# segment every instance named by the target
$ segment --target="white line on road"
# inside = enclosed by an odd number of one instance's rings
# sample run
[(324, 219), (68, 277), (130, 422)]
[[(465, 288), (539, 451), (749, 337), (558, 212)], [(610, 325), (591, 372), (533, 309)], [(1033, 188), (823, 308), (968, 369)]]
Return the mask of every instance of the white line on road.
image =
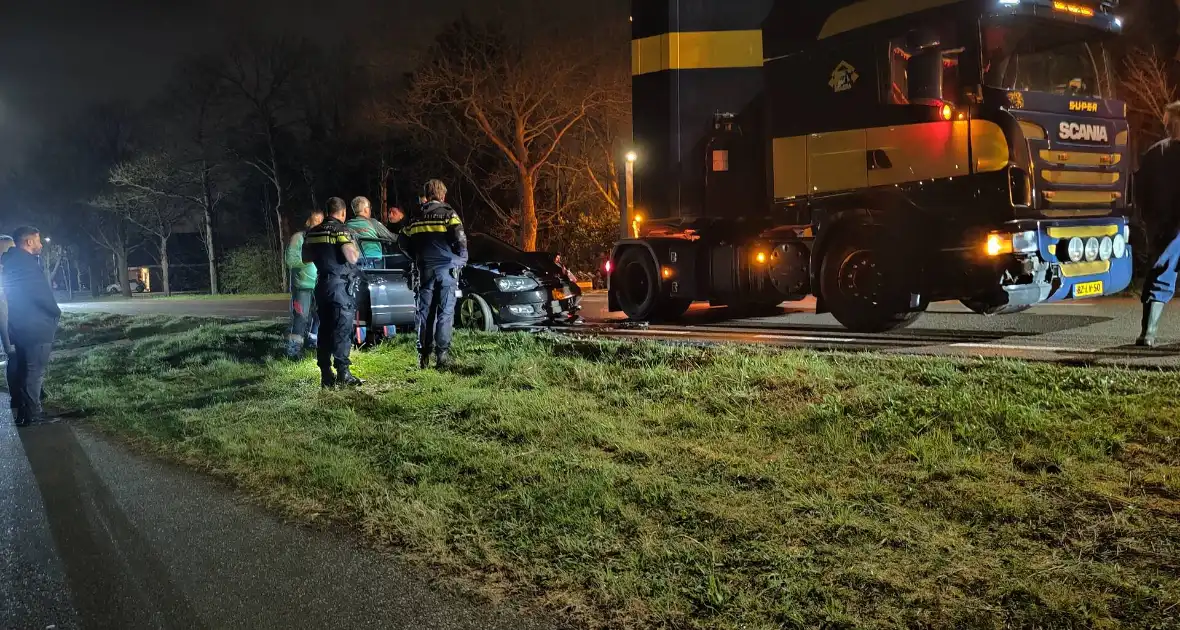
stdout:
[(787, 341), (812, 342), (849, 343), (854, 343), (861, 340), (849, 338), (821, 337), (800, 336), (792, 335), (783, 335), (761, 334), (754, 337), (760, 339)]
[(954, 348), (985, 349), (1001, 350), (1024, 351), (1081, 354), (1097, 354), (1103, 351), (1100, 349), (1086, 349), (1059, 347), (998, 344), (976, 343), (956, 343), (948, 346)]

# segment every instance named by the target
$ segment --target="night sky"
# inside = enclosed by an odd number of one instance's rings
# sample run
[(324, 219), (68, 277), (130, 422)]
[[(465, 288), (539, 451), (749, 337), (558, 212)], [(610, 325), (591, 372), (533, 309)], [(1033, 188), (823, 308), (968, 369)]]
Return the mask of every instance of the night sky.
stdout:
[[(17, 163), (26, 148), (36, 141), (38, 132), (63, 120), (89, 103), (114, 99), (141, 101), (159, 91), (180, 59), (217, 49), (226, 36), (254, 32), (285, 32), (309, 37), (328, 48), (350, 36), (387, 38), (391, 47), (407, 51), (407, 59), (434, 36), (444, 23), (465, 12), (477, 18), (493, 14), (510, 15), (531, 0), (0, 0), (0, 83), (0, 169), (6, 170)], [(608, 0), (590, 3), (568, 0), (550, 0), (547, 5), (564, 5), (562, 12), (586, 12), (626, 17), (628, 0)]]

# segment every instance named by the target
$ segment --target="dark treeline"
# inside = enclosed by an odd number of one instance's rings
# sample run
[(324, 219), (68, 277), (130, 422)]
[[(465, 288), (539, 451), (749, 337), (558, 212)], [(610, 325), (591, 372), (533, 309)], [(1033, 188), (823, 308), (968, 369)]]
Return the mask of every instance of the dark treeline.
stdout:
[(125, 272), (134, 260), (151, 260), (159, 271), (152, 290), (169, 292), (178, 249), (185, 252), (191, 285), (194, 251), (204, 250), (196, 282), (213, 292), (280, 290), (284, 282), (281, 248), (307, 215), (330, 197), (369, 196), (377, 209), (415, 205), (422, 181), (439, 176), (450, 183), (454, 204), (474, 230), (490, 232), (525, 248), (559, 252), (573, 267), (591, 270), (616, 231), (619, 197), (615, 162), (629, 133), (628, 33), (625, 17), (613, 23), (553, 19), (547, 28), (463, 18), (445, 27), (428, 48), (410, 53), (373, 36), (329, 47), (295, 36), (241, 36), (228, 39), (218, 53), (188, 59), (155, 98), (144, 104), (97, 103), (46, 135), (17, 171), (0, 184), (5, 223), (31, 222), (53, 236), (46, 258), (48, 272), (71, 287), (120, 285), (125, 295), (132, 291)]

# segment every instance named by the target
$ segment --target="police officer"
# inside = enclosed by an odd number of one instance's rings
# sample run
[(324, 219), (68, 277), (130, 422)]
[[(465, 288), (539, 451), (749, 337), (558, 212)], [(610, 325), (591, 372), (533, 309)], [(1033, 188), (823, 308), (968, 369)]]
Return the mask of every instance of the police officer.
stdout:
[(455, 210), (446, 203), (447, 187), (440, 180), (430, 180), (424, 187), (425, 204), (405, 220), (400, 240), (404, 251), (414, 261), (419, 277), (417, 293), (416, 321), (420, 367), (424, 369), (429, 367), (430, 354), (435, 353), (438, 367), (445, 367), (449, 365), (456, 296), (459, 275), (468, 258), (467, 240), (461, 220)]
[(1144, 307), (1141, 333), (1136, 345), (1150, 348), (1155, 347), (1160, 323), (1165, 307), (1175, 296), (1180, 268), (1180, 179), (1176, 178), (1180, 170), (1180, 101), (1167, 106), (1165, 121), (1169, 136), (1149, 149), (1140, 162), (1140, 168), (1136, 175), (1135, 187), (1140, 207), (1159, 251), (1158, 258), (1148, 275), (1143, 296)]
[[(314, 264), (318, 274), (315, 291), (315, 297), (321, 321), (318, 361), (321, 373), (323, 387), (344, 386), (358, 386), (364, 383), (350, 372), (350, 354), (356, 317), (357, 300), (361, 277), (357, 264), (361, 254), (354, 233), (346, 227), (347, 206), (343, 199), (333, 198), (327, 201), (327, 217), (323, 223), (306, 232), (303, 251), (303, 261)], [(336, 371), (333, 375), (333, 362)]]

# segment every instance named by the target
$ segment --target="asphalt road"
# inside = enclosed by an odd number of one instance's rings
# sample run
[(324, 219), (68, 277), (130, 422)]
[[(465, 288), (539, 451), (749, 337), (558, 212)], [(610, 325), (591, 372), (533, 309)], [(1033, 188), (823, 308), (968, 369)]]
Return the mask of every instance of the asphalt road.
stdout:
[(479, 606), (433, 589), (416, 571), (378, 553), (359, 548), (345, 537), (280, 522), (256, 506), (246, 504), (207, 478), (129, 453), (122, 447), (67, 423), (18, 430), (12, 423), (5, 396), (0, 401), (0, 513), (0, 628), (9, 629), (224, 629), (379, 628), (424, 630), (529, 629), (543, 626), (510, 613)]
[[(630, 338), (649, 338), (690, 342), (741, 342), (845, 350), (873, 350), (889, 353), (954, 356), (990, 356), (1084, 364), (1108, 364), (1148, 367), (1180, 367), (1180, 311), (1165, 317), (1160, 338), (1167, 345), (1150, 352), (1130, 347), (1139, 332), (1140, 306), (1136, 299), (1114, 298), (1042, 306), (1018, 315), (987, 317), (974, 314), (958, 304), (937, 304), (908, 330), (882, 335), (849, 334), (829, 315), (815, 315), (813, 300), (784, 304), (778, 314), (751, 318), (724, 308), (694, 307), (679, 326), (624, 327), (622, 314), (606, 312), (605, 294), (590, 294), (584, 300), (587, 323), (579, 332)], [(134, 300), (65, 305), (67, 310), (239, 317), (286, 317), (287, 301), (280, 299), (167, 301), (138, 299)]]

